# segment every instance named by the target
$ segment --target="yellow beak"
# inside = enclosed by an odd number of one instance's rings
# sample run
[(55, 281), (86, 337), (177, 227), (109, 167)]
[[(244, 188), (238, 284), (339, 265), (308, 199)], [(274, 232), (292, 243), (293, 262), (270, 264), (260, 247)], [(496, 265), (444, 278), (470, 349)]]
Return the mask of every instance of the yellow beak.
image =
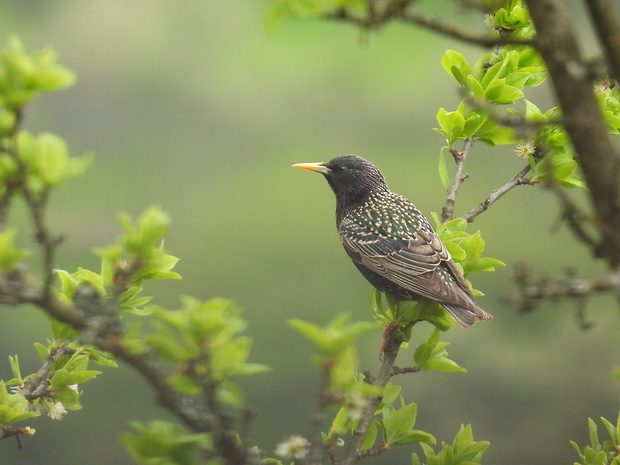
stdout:
[(318, 172), (324, 174), (328, 174), (331, 170), (325, 166), (324, 163), (320, 162), (318, 163), (302, 163), (291, 165), (294, 167), (301, 168), (309, 170)]

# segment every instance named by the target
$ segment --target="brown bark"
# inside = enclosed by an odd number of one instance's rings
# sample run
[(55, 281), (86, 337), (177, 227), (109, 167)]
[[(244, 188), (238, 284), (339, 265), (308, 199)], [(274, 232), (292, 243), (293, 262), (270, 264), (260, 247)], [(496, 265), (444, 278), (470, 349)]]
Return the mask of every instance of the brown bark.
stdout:
[(620, 158), (613, 145), (593, 91), (589, 67), (580, 52), (576, 35), (576, 30), (565, 0), (526, 0), (538, 35), (538, 48), (548, 68), (550, 77), (558, 100), (562, 108), (565, 126), (578, 156), (585, 180), (590, 190), (592, 204), (598, 217), (597, 222), (601, 232), (601, 244), (595, 252), (597, 256), (604, 257), (611, 268), (616, 268), (620, 263)]

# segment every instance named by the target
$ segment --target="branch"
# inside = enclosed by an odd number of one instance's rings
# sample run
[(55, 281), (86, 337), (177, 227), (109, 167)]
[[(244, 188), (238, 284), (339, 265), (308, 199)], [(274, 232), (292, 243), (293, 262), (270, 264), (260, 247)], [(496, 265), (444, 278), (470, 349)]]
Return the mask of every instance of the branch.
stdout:
[(318, 396), (318, 401), (313, 416), (309, 432), (310, 444), (307, 457), (301, 460), (299, 464), (318, 465), (323, 464), (322, 460), (327, 446), (328, 454), (331, 449), (329, 445), (324, 445), (321, 434), (321, 429), (325, 419), (327, 409), (330, 403), (334, 401), (334, 394), (329, 388), (329, 370), (324, 368), (322, 375)]
[(620, 265), (620, 156), (613, 144), (609, 135), (590, 81), (588, 64), (581, 55), (574, 25), (566, 2), (562, 0), (526, 0), (532, 20), (536, 28), (538, 36), (538, 49), (547, 66), (551, 80), (565, 120), (565, 127), (577, 154), (589, 190), (594, 209), (600, 220), (600, 229), (605, 247), (604, 251), (609, 267), (613, 269)]
[(598, 35), (600, 41), (606, 53), (606, 57), (610, 68), (611, 74), (616, 81), (620, 82), (620, 22), (614, 12), (614, 6), (611, 0), (587, 0), (586, 3), (595, 26), (594, 30)]
[(246, 448), (238, 444), (237, 432), (235, 429), (235, 418), (226, 412), (223, 405), (218, 398), (219, 381), (211, 376), (212, 370), (209, 354), (206, 350), (203, 355), (209, 368), (206, 375), (202, 375), (197, 372), (193, 364), (189, 368), (189, 372), (193, 378), (200, 382), (203, 389), (203, 395), (208, 411), (205, 417), (207, 431), (211, 432), (213, 438), (214, 448), (218, 453), (216, 458), (221, 458), (226, 465), (243, 465), (248, 463), (248, 452)]
[(440, 20), (434, 17), (426, 15), (414, 10), (405, 13), (397, 18), (405, 22), (424, 27), (429, 30), (451, 38), (459, 40), (463, 42), (488, 48), (498, 46), (502, 46), (510, 44), (521, 45), (526, 45), (536, 47), (536, 42), (529, 40), (513, 38), (508, 35), (502, 34), (495, 37), (482, 34), (472, 34)]
[(411, 8), (413, 0), (394, 0), (387, 2), (380, 2), (386, 6), (377, 9), (377, 2), (367, 0), (369, 13), (367, 16), (359, 16), (352, 13), (344, 7), (326, 15), (326, 19), (345, 21), (367, 30), (378, 28), (386, 24), (391, 20), (398, 20), (414, 25), (423, 27), (433, 32), (468, 43), (484, 47), (501, 46), (511, 44), (536, 46), (534, 41), (514, 38), (504, 34), (495, 37), (485, 34), (472, 34), (431, 16), (426, 15)]
[(543, 300), (550, 300), (556, 302), (563, 299), (572, 299), (576, 304), (576, 318), (582, 328), (587, 329), (592, 325), (585, 320), (584, 312), (588, 299), (596, 293), (611, 292), (620, 298), (620, 271), (615, 271), (605, 276), (597, 278), (588, 278), (580, 277), (574, 269), (567, 269), (568, 279), (556, 281), (544, 278), (533, 281), (533, 267), (524, 263), (518, 263), (514, 268), (514, 279), (519, 289), (511, 294), (507, 299), (516, 306), (519, 313), (527, 313), (533, 311)]
[[(49, 197), (50, 187), (46, 187), (40, 194), (34, 194), (26, 179), (29, 169), (12, 146), (2, 145), (0, 151), (6, 153), (16, 164), (18, 168), (16, 179), (6, 182), (6, 191), (0, 201), (0, 225), (4, 224), (15, 191), (20, 190), (30, 210), (30, 216), (34, 226), (35, 240), (40, 245), (42, 252), (42, 258), (43, 274), (45, 282), (43, 300), (47, 300), (51, 291), (51, 286), (54, 275), (54, 262), (56, 249), (64, 239), (59, 235), (53, 235), (45, 223), (45, 211)], [(23, 112), (17, 111), (18, 124), (14, 127), (18, 128)]]
[[(335, 465), (350, 465), (364, 456), (364, 454), (361, 450), (361, 446), (377, 409), (381, 402), (383, 396), (372, 396), (368, 399), (368, 403), (355, 431), (348, 449), (343, 457), (335, 461)], [(384, 349), (384, 355), (378, 377), (369, 379), (372, 384), (383, 389), (391, 378), (395, 361), (399, 351), (401, 342), (395, 331), (389, 333), (389, 338), (386, 342)]]
[[(51, 287), (54, 276), (54, 270), (55, 254), (56, 248), (60, 245), (64, 238), (59, 235), (53, 235), (45, 223), (45, 210), (49, 196), (49, 187), (44, 191), (39, 198), (36, 198), (24, 182), (22, 189), (23, 194), (30, 209), (31, 216), (34, 226), (36, 242), (41, 246), (43, 258), (43, 274), (45, 281), (43, 289), (44, 293), (42, 297), (43, 300), (48, 300), (51, 291)], [(19, 161), (24, 171), (23, 163)]]
[(466, 214), (461, 217), (468, 222), (473, 222), (477, 216), (487, 210), (490, 206), (515, 187), (520, 185), (529, 184), (529, 179), (525, 177), (530, 171), (530, 166), (528, 164), (508, 182), (503, 186), (493, 191), (491, 195), (488, 197), (476, 207)]
[(71, 350), (68, 348), (69, 342), (65, 341), (51, 351), (42, 367), (37, 372), (34, 376), (24, 383), (24, 386), (19, 390), (19, 394), (23, 395), (28, 401), (33, 400), (41, 397), (45, 397), (49, 395), (48, 389), (50, 384), (49, 378), (53, 375), (51, 370), (54, 365), (62, 356)]
[(29, 427), (25, 427), (15, 428), (11, 426), (5, 426), (0, 429), (0, 440), (10, 437), (16, 437), (18, 445), (18, 450), (22, 447), (18, 436), (22, 435), (29, 436), (35, 433), (34, 429)]
[(393, 368), (390, 376), (395, 376), (401, 374), (417, 373), (421, 371), (420, 367), (415, 366), (407, 367), (402, 367), (394, 366)]
[(130, 365), (148, 381), (157, 393), (160, 405), (169, 410), (193, 430), (197, 432), (207, 431), (208, 425), (204, 417), (204, 412), (199, 412), (192, 403), (175, 391), (168, 382), (166, 373), (161, 369), (157, 360), (150, 354), (137, 354), (125, 345), (116, 333), (104, 331), (107, 327), (97, 326), (94, 321), (90, 321), (74, 307), (64, 303), (52, 296), (45, 298), (45, 291), (41, 284), (33, 285), (32, 277), (23, 273), (16, 272), (8, 282), (0, 282), (0, 303), (13, 305), (26, 304), (34, 304), (52, 317), (59, 321), (67, 324), (79, 331), (93, 332), (93, 344), (102, 350), (109, 352)]
[(553, 182), (549, 182), (549, 186), (556, 195), (562, 205), (562, 219), (565, 220), (573, 234), (582, 242), (590, 248), (596, 257), (601, 257), (604, 253), (602, 249), (604, 244), (599, 239), (594, 237), (585, 227), (587, 217), (576, 204), (567, 194), (565, 189)]
[(474, 142), (473, 138), (468, 138), (464, 141), (462, 150), (459, 152), (452, 150), (451, 151), (455, 161), (455, 171), (453, 177), (452, 183), (447, 193), (446, 201), (442, 209), (441, 221), (444, 223), (452, 219), (454, 210), (456, 195), (461, 185), (468, 176), (467, 174), (463, 172), (468, 153)]

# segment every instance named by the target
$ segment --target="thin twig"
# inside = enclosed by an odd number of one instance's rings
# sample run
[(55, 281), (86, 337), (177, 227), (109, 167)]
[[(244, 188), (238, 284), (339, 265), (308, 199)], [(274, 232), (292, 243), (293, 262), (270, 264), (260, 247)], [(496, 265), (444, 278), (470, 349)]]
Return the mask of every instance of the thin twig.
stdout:
[(611, 74), (616, 80), (620, 82), (620, 21), (614, 11), (614, 6), (611, 0), (586, 0), (586, 4), (590, 12), (592, 19), (596, 26), (594, 30), (597, 34), (604, 49), (607, 60), (611, 69)]
[(484, 47), (501, 46), (511, 44), (536, 46), (535, 42), (531, 40), (513, 38), (508, 35), (499, 35), (494, 37), (486, 34), (473, 34), (433, 17), (410, 8), (413, 2), (409, 0), (389, 2), (386, 8), (380, 9), (376, 7), (374, 2), (369, 2), (369, 13), (366, 17), (354, 14), (346, 8), (342, 8), (326, 15), (326, 19), (338, 20), (348, 22), (366, 30), (379, 28), (391, 20), (399, 20), (411, 24), (423, 27), (433, 32), (468, 43)]
[(43, 258), (44, 294), (42, 298), (47, 301), (52, 290), (52, 284), (54, 276), (55, 251), (63, 240), (63, 237), (59, 235), (53, 235), (45, 223), (45, 211), (50, 191), (48, 187), (37, 199), (26, 186), (23, 186), (23, 194), (28, 204), (30, 209), (35, 231), (35, 237), (42, 250)]
[(562, 218), (567, 224), (574, 235), (591, 249), (594, 255), (598, 257), (602, 256), (601, 248), (603, 245), (599, 239), (594, 237), (591, 232), (586, 229), (585, 224), (587, 221), (587, 217), (576, 204), (567, 194), (565, 189), (560, 186), (555, 182), (550, 182), (549, 186), (556, 195), (561, 204), (562, 210)]
[[(104, 332), (104, 328), (99, 328), (99, 332), (94, 335), (93, 345), (104, 351), (109, 352), (132, 367), (146, 379), (157, 394), (159, 404), (170, 411), (195, 432), (205, 432), (209, 430), (210, 424), (206, 421), (204, 412), (185, 396), (178, 393), (170, 384), (167, 373), (162, 369), (158, 360), (151, 353), (139, 354), (127, 347), (117, 334)], [(19, 275), (20, 277), (13, 277), (10, 283), (0, 282), (0, 302), (15, 305), (30, 303), (36, 305), (56, 320), (67, 324), (80, 331), (93, 329), (87, 317), (78, 312), (73, 306), (64, 303), (52, 296), (44, 298), (45, 292), (41, 284), (33, 285), (28, 275)]]
[(584, 312), (587, 301), (594, 294), (604, 292), (611, 292), (620, 298), (620, 271), (616, 270), (605, 276), (595, 278), (581, 277), (576, 271), (571, 269), (567, 270), (568, 279), (562, 280), (553, 280), (544, 277), (535, 279), (532, 266), (525, 263), (518, 263), (514, 268), (514, 279), (519, 289), (509, 296), (508, 300), (516, 306), (518, 312), (523, 313), (531, 312), (543, 301), (548, 300), (554, 302), (564, 299), (572, 299), (576, 304), (576, 318), (581, 327), (585, 329), (592, 325), (585, 319)]
[(400, 367), (394, 366), (392, 370), (391, 376), (394, 376), (402, 374), (417, 373), (421, 371), (420, 367), (415, 366), (407, 367)]
[[(219, 398), (221, 382), (212, 375), (213, 371), (209, 346), (205, 344), (201, 351), (200, 358), (190, 362), (187, 368), (187, 373), (203, 387), (203, 395), (208, 411), (203, 413), (205, 424), (205, 429), (210, 432), (213, 440), (214, 457), (222, 460), (225, 465), (247, 465), (249, 449), (244, 445), (239, 445), (237, 434), (237, 422), (235, 416), (227, 412)], [(197, 364), (207, 366), (206, 373), (200, 373), (197, 369)]]
[(451, 185), (448, 190), (445, 203), (442, 209), (441, 221), (444, 223), (452, 219), (455, 205), (456, 195), (461, 185), (468, 176), (464, 172), (464, 168), (468, 153), (474, 142), (473, 138), (468, 138), (464, 141), (462, 150), (458, 152), (454, 150), (451, 151), (455, 162), (455, 169)]
[(18, 445), (18, 449), (21, 449), (21, 443), (19, 437), (22, 435), (26, 436), (33, 435), (34, 431), (32, 428), (28, 427), (15, 428), (9, 425), (4, 427), (0, 428), (0, 440), (10, 437), (16, 437)]
[[(370, 397), (358, 425), (353, 434), (349, 447), (344, 456), (336, 461), (334, 465), (351, 465), (362, 457), (361, 447), (369, 427), (374, 418), (375, 412), (382, 400), (382, 395)], [(401, 342), (396, 334), (392, 333), (384, 349), (384, 355), (378, 376), (372, 380), (372, 384), (383, 389), (386, 385), (391, 377), (394, 365), (400, 346)]]
[(608, 267), (614, 269), (620, 266), (620, 185), (618, 181), (618, 170), (620, 166), (620, 154), (612, 141), (598, 101), (592, 89), (592, 83), (589, 75), (590, 69), (581, 52), (577, 35), (577, 29), (567, 1), (561, 0), (525, 0), (533, 23), (538, 35), (538, 50), (546, 65), (558, 101), (565, 119), (565, 128), (575, 150), (584, 179), (589, 189), (589, 195), (595, 212), (600, 220), (600, 231), (605, 245), (604, 252)]
[(501, 46), (510, 44), (536, 46), (536, 42), (532, 40), (514, 38), (507, 35), (501, 35), (494, 37), (481, 34), (472, 34), (450, 24), (444, 22), (434, 17), (426, 15), (415, 10), (411, 10), (396, 18), (406, 22), (427, 28), (442, 35), (456, 39), (463, 42), (484, 47), (488, 47)]
[(19, 394), (23, 395), (28, 400), (33, 400), (41, 397), (45, 397), (49, 395), (48, 389), (50, 384), (50, 379), (53, 374), (52, 368), (57, 361), (64, 355), (69, 352), (69, 341), (65, 341), (53, 349), (52, 349), (45, 362), (33, 377), (29, 379), (25, 382), (23, 387), (19, 390)]
[(382, 454), (390, 449), (383, 444), (378, 448), (374, 449), (366, 449), (360, 452), (359, 457), (360, 459), (364, 458), (377, 456)]
[(500, 188), (493, 191), (491, 195), (465, 215), (461, 217), (468, 222), (473, 222), (477, 216), (487, 210), (490, 206), (515, 187), (520, 185), (529, 184), (529, 179), (525, 176), (532, 170), (528, 164), (508, 182)]
[(324, 371), (322, 374), (317, 404), (312, 418), (309, 435), (310, 441), (310, 447), (306, 458), (300, 461), (301, 465), (321, 465), (323, 457), (326, 451), (321, 434), (321, 429), (326, 417), (326, 411), (333, 397), (330, 392), (329, 385), (329, 373)]

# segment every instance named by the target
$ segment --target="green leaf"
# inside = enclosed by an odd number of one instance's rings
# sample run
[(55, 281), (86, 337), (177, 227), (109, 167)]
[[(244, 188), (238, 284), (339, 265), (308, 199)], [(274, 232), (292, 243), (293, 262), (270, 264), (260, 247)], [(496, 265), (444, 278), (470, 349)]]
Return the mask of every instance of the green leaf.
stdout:
[(365, 436), (360, 448), (364, 450), (370, 449), (374, 444), (376, 440), (377, 434), (377, 426), (376, 421), (372, 421), (369, 425)]
[(506, 84), (514, 87), (518, 89), (522, 89), (525, 85), (525, 83), (531, 78), (531, 73), (522, 70), (520, 71), (516, 71), (511, 73), (506, 76)]
[(588, 418), (588, 425), (590, 444), (592, 448), (596, 450), (599, 448), (599, 444), (597, 426), (595, 422), (590, 418)]
[(76, 337), (78, 333), (73, 327), (68, 324), (61, 322), (50, 317), (49, 319), (51, 326), (53, 337), (55, 341), (65, 341), (70, 340)]
[(448, 148), (444, 146), (440, 151), (439, 160), (438, 170), (440, 178), (442, 184), (445, 189), (449, 189), (450, 185), (450, 181), (449, 179), (447, 166), (444, 155), (444, 150)]
[(484, 249), (485, 243), (481, 236), (479, 232), (471, 235), (464, 241), (461, 244), (464, 250), (466, 251), (468, 259), (479, 258)]
[(38, 343), (35, 343), (35, 349), (37, 352), (42, 361), (43, 361), (44, 363), (49, 355), (49, 349), (41, 344), (41, 343), (36, 342)]
[(467, 226), (467, 221), (462, 218), (456, 218), (454, 219), (442, 224), (439, 229), (443, 231), (448, 234), (451, 234), (457, 232), (464, 232)]
[(518, 140), (516, 132), (510, 128), (499, 126), (497, 124), (492, 118), (488, 118), (482, 126), (478, 129), (477, 136), (478, 140), (483, 142), (488, 145), (493, 146), (498, 145), (515, 144)]
[(459, 245), (453, 242), (444, 242), (444, 244), (448, 250), (450, 254), (455, 261), (461, 261), (466, 259), (467, 255), (466, 251)]
[(54, 401), (59, 402), (68, 410), (78, 410), (82, 408), (82, 407), (79, 401), (80, 393), (67, 385), (63, 385), (54, 389), (53, 398)]
[(440, 127), (439, 131), (446, 137), (449, 148), (451, 148), (456, 140), (460, 139), (464, 139), (463, 135), (465, 120), (462, 114), (458, 111), (446, 112), (444, 108), (440, 108), (436, 117)]
[(383, 293), (372, 286), (371, 291), (370, 304), (371, 314), (376, 322), (382, 327), (385, 328), (393, 319), (393, 314), (388, 305), (387, 309), (383, 304), (383, 299), (384, 293)]
[(35, 417), (40, 415), (40, 413), (33, 411), (29, 411), (29, 403), (23, 395), (19, 394), (9, 394), (5, 383), (0, 380), (0, 427)]
[(212, 437), (206, 433), (188, 433), (179, 424), (163, 421), (153, 421), (146, 424), (135, 422), (130, 423), (136, 432), (136, 435), (127, 433), (123, 434), (122, 439), (124, 445), (128, 450), (133, 459), (138, 463), (145, 465), (195, 465), (197, 456), (204, 456), (206, 451), (213, 447)]
[(4, 272), (8, 272), (14, 269), (16, 265), (29, 255), (30, 251), (23, 249), (17, 249), (14, 244), (17, 231), (17, 228), (9, 228), (0, 233), (0, 267)]
[(412, 429), (406, 439), (394, 445), (411, 444), (425, 443), (432, 444), (436, 444), (436, 438), (429, 433), (420, 430)]
[(230, 372), (231, 375), (248, 376), (256, 374), (264, 373), (272, 371), (270, 367), (266, 365), (257, 363), (240, 363), (233, 365), (233, 366)]
[(63, 368), (56, 371), (51, 379), (51, 387), (54, 389), (58, 389), (59, 387), (72, 385), (79, 384), (83, 383), (95, 377), (102, 372), (97, 371), (87, 370), (82, 371), (70, 372)]
[(547, 117), (541, 113), (540, 109), (536, 105), (529, 101), (530, 100), (525, 99), (526, 108), (525, 113), (525, 118), (528, 122), (536, 124), (541, 124), (547, 122)]
[(601, 416), (601, 420), (605, 426), (607, 430), (608, 434), (614, 445), (620, 445), (620, 430), (619, 432), (620, 424), (620, 414), (619, 414), (617, 423), (615, 426), (605, 418)]
[(329, 357), (334, 357), (341, 354), (357, 339), (362, 335), (371, 329), (374, 325), (369, 322), (363, 322), (351, 323), (349, 314), (341, 314), (335, 316), (333, 320), (327, 324), (325, 328), (297, 319), (289, 320), (288, 324), (313, 343), (318, 346), (323, 355)]
[(16, 384), (23, 384), (23, 380), (21, 375), (19, 366), (18, 357), (17, 355), (13, 356), (9, 356), (9, 361), (12, 373), (15, 380), (16, 380)]
[(566, 154), (562, 153), (555, 153), (547, 156), (538, 164), (537, 174), (532, 177), (532, 182), (538, 182), (548, 180), (551, 176), (562, 183), (567, 181), (568, 187), (573, 187), (571, 186), (581, 187), (579, 184), (580, 179), (573, 172), (578, 168), (578, 164), (573, 158)]
[(89, 270), (79, 267), (77, 272), (72, 275), (78, 281), (79, 285), (86, 283), (91, 285), (101, 296), (105, 295), (105, 288), (104, 288), (102, 276)]
[(485, 98), (487, 101), (502, 104), (506, 104), (513, 103), (524, 96), (523, 92), (519, 89), (515, 87), (505, 84), (499, 83), (488, 87), (485, 93)]
[(483, 99), (484, 97), (485, 92), (483, 88), (478, 80), (472, 76), (468, 76), (468, 79), (469, 87), (471, 91), (473, 96), (478, 99)]
[(456, 78), (454, 71), (456, 70), (462, 76), (467, 76), (471, 74), (471, 68), (462, 54), (453, 50), (447, 50), (441, 59), (441, 63), (444, 69), (451, 75)]
[(457, 363), (443, 355), (439, 355), (429, 360), (427, 367), (428, 370), (438, 371), (443, 372), (467, 372), (467, 370), (457, 364)]
[(382, 394), (382, 404), (385, 405), (392, 404), (396, 399), (402, 390), (401, 386), (390, 384), (388, 383), (384, 388)]
[(396, 411), (391, 405), (386, 405), (383, 409), (383, 425), (385, 432), (384, 441), (388, 448), (394, 445), (398, 445), (400, 441), (406, 441), (406, 438), (409, 436), (414, 425), (417, 413), (417, 407), (415, 403), (403, 406), (403, 407)]
[(467, 115), (465, 119), (464, 134), (467, 138), (471, 137), (476, 134), (478, 130), (482, 127), (488, 117), (488, 114), (481, 114), (476, 111), (472, 111)]
[(415, 364), (418, 368), (423, 369), (428, 369), (428, 363), (430, 359), (433, 352), (434, 346), (427, 342), (424, 343), (420, 344), (417, 348), (414, 353), (414, 358)]
[(88, 367), (89, 355), (85, 353), (79, 354), (76, 353), (61, 367), (70, 372), (78, 370), (76, 371), (86, 370)]
[(463, 265), (463, 270), (466, 275), (472, 272), (479, 271), (494, 271), (496, 266), (507, 266), (503, 262), (497, 259), (492, 258), (488, 257), (483, 257), (481, 258), (474, 258), (466, 261)]
[(174, 389), (180, 392), (191, 395), (195, 395), (200, 394), (203, 390), (202, 386), (194, 379), (182, 373), (175, 373), (169, 377), (170, 383)]

